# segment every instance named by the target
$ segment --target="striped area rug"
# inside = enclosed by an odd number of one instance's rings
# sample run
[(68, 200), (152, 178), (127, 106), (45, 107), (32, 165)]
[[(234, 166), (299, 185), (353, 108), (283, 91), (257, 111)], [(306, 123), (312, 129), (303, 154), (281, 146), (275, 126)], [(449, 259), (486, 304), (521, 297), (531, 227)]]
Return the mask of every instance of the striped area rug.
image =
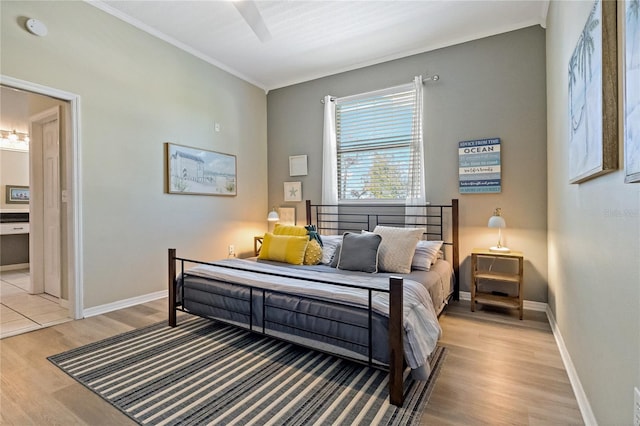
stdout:
[(348, 361), (225, 325), (214, 321), (189, 316), (175, 328), (168, 327), (165, 322), (129, 332), (47, 358), (72, 377), (99, 395), (139, 424), (146, 425), (199, 425), (203, 424), (254, 425), (418, 424), (447, 350), (439, 346), (432, 360), (433, 374), (428, 382), (405, 380), (405, 405), (401, 408), (388, 404), (387, 373)]

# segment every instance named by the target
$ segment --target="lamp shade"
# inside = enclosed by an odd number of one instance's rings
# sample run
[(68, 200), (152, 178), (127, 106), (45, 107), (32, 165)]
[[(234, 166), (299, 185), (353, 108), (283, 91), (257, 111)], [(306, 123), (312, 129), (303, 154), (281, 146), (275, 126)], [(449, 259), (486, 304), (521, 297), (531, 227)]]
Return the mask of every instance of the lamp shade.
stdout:
[(274, 222), (279, 220), (279, 216), (278, 213), (274, 207), (273, 210), (268, 213), (267, 221)]
[(501, 215), (501, 208), (496, 208), (493, 214), (490, 218), (488, 222), (488, 228), (498, 228), (498, 240), (496, 246), (490, 247), (490, 251), (504, 253), (510, 252), (510, 249), (502, 245), (502, 241), (501, 230), (506, 228), (506, 222)]
[(500, 216), (491, 216), (488, 222), (488, 227), (491, 228), (506, 228), (506, 223), (504, 219)]
[(488, 222), (488, 227), (491, 228), (499, 228), (501, 229), (506, 228), (506, 222), (502, 216), (501, 215), (501, 210), (500, 208), (496, 208), (494, 212), (493, 216), (491, 216)]

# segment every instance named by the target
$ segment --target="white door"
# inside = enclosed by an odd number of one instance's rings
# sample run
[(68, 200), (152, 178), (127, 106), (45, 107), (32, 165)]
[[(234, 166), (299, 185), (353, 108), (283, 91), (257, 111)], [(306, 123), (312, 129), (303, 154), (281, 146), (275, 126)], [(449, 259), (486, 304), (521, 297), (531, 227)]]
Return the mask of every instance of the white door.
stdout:
[(44, 253), (44, 292), (53, 296), (60, 297), (61, 291), (61, 280), (60, 257), (61, 244), (60, 237), (60, 190), (59, 149), (59, 132), (58, 119), (43, 124), (42, 130), (43, 140), (43, 155), (44, 189), (43, 193), (44, 209), (43, 225), (44, 231), (43, 239)]

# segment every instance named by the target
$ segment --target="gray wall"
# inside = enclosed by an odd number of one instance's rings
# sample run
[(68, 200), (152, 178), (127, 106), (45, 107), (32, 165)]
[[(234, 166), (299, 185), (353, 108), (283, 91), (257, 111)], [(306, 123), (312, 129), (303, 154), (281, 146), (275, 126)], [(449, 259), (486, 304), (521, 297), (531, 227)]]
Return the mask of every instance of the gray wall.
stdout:
[[(548, 119), (548, 176), (549, 304), (595, 418), (602, 425), (633, 424), (633, 387), (640, 387), (640, 184), (625, 184), (622, 160), (619, 170), (578, 185), (569, 185), (568, 63), (592, 6), (592, 2), (554, 2), (550, 6), (547, 31)], [(620, 159), (623, 152), (620, 142)]]
[[(83, 308), (96, 307), (160, 291), (166, 288), (166, 249), (174, 246), (180, 255), (205, 259), (226, 258), (228, 244), (234, 244), (240, 254), (253, 252), (253, 236), (265, 232), (267, 207), (266, 134), (266, 98), (264, 91), (129, 25), (84, 2), (20, 2), (2, 1), (0, 5), (0, 61), (4, 75), (80, 95), (80, 167), (82, 179), (82, 284), (84, 288)], [(237, 155), (238, 195), (234, 197), (171, 195), (164, 192), (165, 173), (164, 142), (169, 142)], [(25, 17), (36, 17), (48, 25), (49, 33), (45, 38), (32, 35), (23, 29)], [(219, 134), (214, 131), (214, 122), (222, 124)]]
[[(547, 301), (546, 176), (546, 132), (545, 33), (542, 27), (536, 26), (295, 85), (272, 91), (267, 96), (268, 126), (269, 205), (283, 205), (283, 181), (302, 181), (304, 199), (321, 200), (322, 137), (323, 107), (320, 101), (327, 94), (340, 97), (410, 82), (415, 74), (440, 74), (441, 80), (425, 83), (424, 124), (425, 153), (427, 172), (427, 199), (433, 203), (444, 203), (457, 196), (461, 205), (461, 256), (463, 260), (461, 290), (469, 291), (469, 253), (473, 247), (488, 247), (495, 243), (496, 233), (485, 226), (495, 207), (502, 207), (508, 228), (505, 233), (506, 245), (525, 254), (525, 299), (543, 302)], [(503, 188), (501, 194), (463, 195), (458, 193), (458, 141), (498, 136), (502, 143)], [(309, 155), (308, 176), (288, 177), (288, 156), (301, 154)], [(304, 220), (304, 204), (296, 204), (299, 223)]]

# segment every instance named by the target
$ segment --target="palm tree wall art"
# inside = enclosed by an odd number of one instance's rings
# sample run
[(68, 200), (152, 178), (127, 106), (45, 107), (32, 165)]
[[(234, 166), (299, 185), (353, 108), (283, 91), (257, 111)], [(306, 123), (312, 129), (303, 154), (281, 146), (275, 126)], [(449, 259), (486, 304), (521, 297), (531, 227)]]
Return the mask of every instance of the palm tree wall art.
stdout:
[(569, 91), (569, 183), (580, 183), (617, 168), (617, 86), (616, 1), (596, 0), (593, 6), (577, 42), (569, 63), (568, 87)]
[(625, 182), (629, 183), (640, 182), (640, 0), (625, 1), (624, 25), (624, 72), (625, 90), (624, 109), (625, 171)]

